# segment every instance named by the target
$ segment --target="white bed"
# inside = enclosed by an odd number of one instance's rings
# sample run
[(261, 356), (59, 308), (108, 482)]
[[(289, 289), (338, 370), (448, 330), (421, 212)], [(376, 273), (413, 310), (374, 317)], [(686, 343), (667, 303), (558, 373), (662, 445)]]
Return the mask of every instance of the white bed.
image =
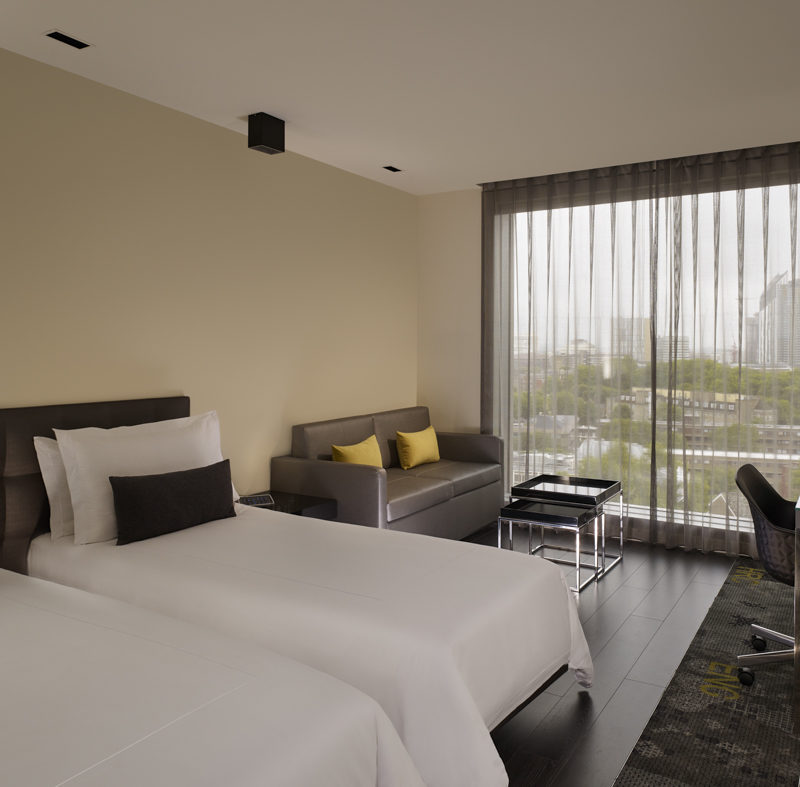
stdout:
[[(2, 566), (95, 591), (262, 644), (352, 684), (380, 702), (428, 787), (503, 787), (508, 778), (488, 732), (570, 664), (584, 686), (591, 682), (592, 664), (572, 597), (558, 567), (543, 560), (477, 545), (297, 517), (233, 506), (230, 464), (222, 455), (218, 418), (213, 411), (190, 416), (187, 396), (139, 400), (0, 409), (0, 501), (0, 559)], [(49, 525), (52, 535), (34, 538)]]
[(393, 727), (374, 701), (340, 681), (256, 645), (107, 598), (0, 570), (0, 688), (3, 722), (0, 738), (0, 782), (17, 787), (34, 787), (66, 784), (83, 787), (140, 787), (146, 785), (233, 787), (248, 785), (292, 787), (374, 785), (404, 787), (423, 784)]
[(508, 784), (505, 770), (488, 732), (541, 686), (566, 662), (585, 686), (591, 684), (592, 664), (573, 598), (558, 567), (544, 560), (471, 544), (303, 518), (236, 505), (237, 516), (123, 546), (110, 542), (75, 545), (71, 537), (52, 540), (49, 534), (33, 539), (28, 556), (29, 574), (107, 595), (253, 641), (349, 682), (381, 703), (427, 784), (485, 787)]

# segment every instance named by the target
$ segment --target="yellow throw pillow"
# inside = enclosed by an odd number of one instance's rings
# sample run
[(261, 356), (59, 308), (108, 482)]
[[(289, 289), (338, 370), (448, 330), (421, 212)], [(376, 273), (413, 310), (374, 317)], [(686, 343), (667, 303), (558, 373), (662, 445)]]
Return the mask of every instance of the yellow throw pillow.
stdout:
[(374, 434), (361, 442), (356, 444), (343, 446), (331, 445), (333, 461), (382, 467), (383, 463), (379, 446), (376, 436)]
[(397, 450), (402, 469), (406, 470), (422, 464), (436, 462), (440, 460), (437, 437), (432, 425), (418, 432), (396, 432), (397, 440)]

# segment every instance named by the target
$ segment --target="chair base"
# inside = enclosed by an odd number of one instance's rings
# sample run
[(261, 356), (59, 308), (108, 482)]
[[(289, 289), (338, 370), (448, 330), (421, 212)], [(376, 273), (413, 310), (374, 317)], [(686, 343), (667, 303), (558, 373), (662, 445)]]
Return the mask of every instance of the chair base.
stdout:
[(761, 664), (781, 662), (791, 662), (794, 658), (794, 638), (756, 624), (751, 624), (751, 631), (754, 637), (773, 641), (789, 647), (786, 649), (741, 655), (737, 656), (737, 663), (740, 668)]

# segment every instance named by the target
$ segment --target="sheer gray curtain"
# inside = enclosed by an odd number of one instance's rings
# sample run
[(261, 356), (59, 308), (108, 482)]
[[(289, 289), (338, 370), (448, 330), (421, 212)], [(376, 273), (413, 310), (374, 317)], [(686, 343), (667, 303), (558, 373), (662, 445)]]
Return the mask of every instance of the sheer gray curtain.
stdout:
[(737, 468), (748, 461), (756, 465), (785, 497), (794, 499), (800, 491), (800, 293), (797, 277), (797, 184), (800, 173), (800, 142), (773, 146), (487, 184), (483, 184), (483, 274), (482, 429), (505, 437), (507, 485), (543, 472), (621, 479), (628, 508), (628, 536), (675, 546), (755, 555), (750, 514), (733, 481)]

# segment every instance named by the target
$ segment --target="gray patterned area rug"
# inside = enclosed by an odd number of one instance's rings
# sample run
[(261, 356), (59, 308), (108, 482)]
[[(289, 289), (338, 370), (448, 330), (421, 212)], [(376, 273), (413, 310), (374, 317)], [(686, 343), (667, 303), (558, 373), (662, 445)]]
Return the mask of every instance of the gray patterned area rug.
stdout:
[[(643, 733), (615, 783), (615, 787), (681, 787), (685, 785), (709, 787), (754, 787), (758, 785), (797, 787), (800, 774), (800, 737), (793, 734), (791, 711), (792, 664), (768, 664), (755, 667), (756, 681), (748, 688), (739, 683), (735, 656), (753, 651), (750, 641), (749, 622), (756, 622), (786, 634), (792, 631), (792, 588), (773, 580), (756, 561), (742, 559), (734, 565)], [(781, 648), (777, 643), (768, 643), (769, 650)]]

